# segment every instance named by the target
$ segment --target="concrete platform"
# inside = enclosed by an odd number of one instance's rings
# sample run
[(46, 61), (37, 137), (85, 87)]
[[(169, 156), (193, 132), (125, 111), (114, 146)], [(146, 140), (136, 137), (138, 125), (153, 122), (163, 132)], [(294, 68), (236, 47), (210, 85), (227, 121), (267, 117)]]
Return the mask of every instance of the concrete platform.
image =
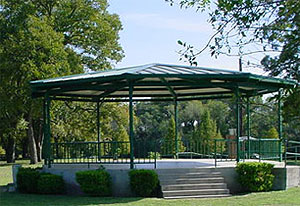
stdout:
[[(82, 194), (78, 184), (75, 179), (75, 175), (78, 171), (99, 169), (100, 165), (104, 166), (111, 176), (113, 185), (113, 196), (132, 196), (133, 194), (130, 190), (128, 173), (130, 170), (130, 164), (86, 164), (52, 164), (50, 168), (45, 164), (42, 171), (63, 176), (66, 183), (66, 191), (71, 194)], [(161, 160), (157, 160), (157, 166), (155, 170), (159, 174), (167, 173), (190, 172), (196, 170), (208, 170), (212, 172), (220, 172), (228, 188), (232, 194), (243, 192), (244, 188), (237, 182), (237, 174), (235, 170), (236, 165), (236, 161), (218, 162), (215, 168), (215, 159), (163, 159)], [(273, 187), (273, 190), (283, 190), (292, 187), (300, 186), (300, 166), (288, 166), (285, 168), (284, 162), (270, 161), (261, 161), (263, 162), (267, 162), (275, 165), (273, 172), (275, 176)], [(154, 169), (154, 164), (135, 164), (135, 169)], [(17, 174), (18, 167), (13, 167), (13, 174)], [(259, 162), (257, 160), (248, 160), (245, 162), (254, 161)]]
[[(156, 167), (156, 169), (165, 169), (186, 168), (215, 168), (215, 160), (213, 159), (163, 159), (161, 160), (157, 160)], [(89, 169), (93, 168), (95, 169), (99, 168), (100, 164), (96, 164), (92, 163), (90, 164), (53, 164), (52, 163), (51, 168), (71, 169), (69, 168), (85, 168)], [(112, 170), (117, 169), (117, 170), (122, 169), (130, 169), (130, 164), (104, 164), (106, 163), (100, 165), (104, 166), (106, 169)], [(231, 167), (232, 168), (236, 167), (236, 161), (224, 161), (222, 162), (217, 162), (217, 168)], [(135, 169), (155, 169), (155, 167), (154, 163), (138, 164), (138, 163), (134, 165)], [(275, 168), (283, 168), (285, 167), (284, 162), (272, 161), (260, 161), (263, 162), (267, 162), (273, 164)], [(258, 162), (258, 160), (245, 160), (245, 162)], [(294, 167), (292, 166), (287, 166), (290, 167)]]

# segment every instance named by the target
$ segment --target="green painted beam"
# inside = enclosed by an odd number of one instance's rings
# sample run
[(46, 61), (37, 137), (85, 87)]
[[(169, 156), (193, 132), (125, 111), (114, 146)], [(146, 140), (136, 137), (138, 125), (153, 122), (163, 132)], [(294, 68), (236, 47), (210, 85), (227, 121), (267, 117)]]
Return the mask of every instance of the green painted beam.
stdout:
[(176, 98), (177, 96), (177, 95), (173, 88), (169, 85), (168, 81), (165, 80), (165, 78), (160, 78), (161, 80), (165, 85), (165, 86), (171, 94), (172, 96)]
[[(230, 91), (226, 92), (215, 92), (197, 93), (192, 93), (178, 94), (178, 97), (182, 97), (199, 96), (204, 96), (217, 95), (228, 94), (232, 94), (232, 92)], [(174, 97), (170, 94), (168, 93), (166, 94), (135, 94), (135, 97), (145, 97), (143, 98), (152, 97), (163, 97), (161, 98), (170, 97)], [(70, 94), (66, 94), (64, 95), (58, 95), (56, 96), (67, 97), (76, 97), (91, 98), (96, 99), (99, 97), (96, 95), (84, 95)], [(112, 94), (108, 96), (105, 97), (110, 98), (128, 98), (128, 95), (124, 94), (125, 95), (116, 95)]]
[[(200, 97), (198, 96), (192, 97), (178, 98), (177, 101), (184, 101), (201, 100), (220, 99), (225, 99), (232, 98), (232, 95), (220, 95), (218, 96), (214, 96)], [(88, 102), (96, 102), (99, 100), (91, 99), (82, 99), (74, 98), (60, 97), (56, 97), (52, 99), (54, 100), (63, 101), (69, 101)], [(133, 99), (133, 102), (147, 102), (151, 101), (156, 102), (162, 101), (160, 102), (169, 101), (174, 101), (174, 99), (172, 98), (153, 98), (149, 99)], [(106, 99), (102, 101), (104, 102), (129, 102), (129, 101), (128, 97), (127, 99)]]

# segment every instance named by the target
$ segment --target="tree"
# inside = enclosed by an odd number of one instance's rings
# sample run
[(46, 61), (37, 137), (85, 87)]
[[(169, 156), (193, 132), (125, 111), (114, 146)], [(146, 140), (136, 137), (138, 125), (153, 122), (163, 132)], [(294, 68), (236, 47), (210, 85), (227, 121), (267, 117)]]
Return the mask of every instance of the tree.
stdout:
[[(183, 45), (182, 56), (188, 60), (191, 64), (197, 64), (196, 58), (204, 49), (209, 48), (212, 56), (217, 56), (221, 54), (241, 56), (262, 52), (268, 54), (262, 59), (261, 63), (264, 69), (274, 76), (282, 75), (281, 76), (293, 78), (299, 81), (300, 55), (300, 15), (300, 2), (297, 0), (239, 0), (235, 1), (229, 0), (217, 0), (213, 1), (207, 0), (165, 0), (173, 5), (175, 1), (185, 8), (195, 7), (199, 10), (203, 10), (211, 8), (209, 21), (212, 25), (215, 31), (205, 47), (198, 52), (195, 51), (193, 46), (187, 44), (180, 41), (177, 43)], [(212, 2), (215, 6), (209, 7)]]
[[(1, 127), (7, 127), (13, 130), (15, 129), (19, 120), (23, 118), (28, 122), (27, 136), (29, 140), (31, 163), (37, 162), (39, 156), (37, 153), (41, 147), (42, 139), (42, 121), (41, 108), (42, 102), (38, 100), (32, 101), (28, 82), (31, 80), (42, 79), (93, 70), (100, 70), (106, 68), (111, 68), (114, 62), (120, 61), (123, 56), (122, 50), (118, 42), (121, 24), (117, 15), (108, 13), (107, 9), (108, 5), (106, 0), (76, 0), (72, 1), (66, 0), (35, 0), (17, 1), (5, 0), (0, 2), (0, 26), (1, 30), (0, 35), (0, 79), (1, 83), (0, 92), (0, 119), (6, 121), (1, 121)], [(7, 150), (12, 151), (15, 144), (11, 133), (0, 129), (0, 134), (1, 142), (8, 142), (11, 147)], [(12, 162), (15, 160), (10, 158)]]
[(198, 150), (200, 148), (202, 149), (201, 153), (205, 154), (206, 153), (210, 153), (208, 152), (213, 151), (214, 145), (214, 141), (212, 140), (219, 139), (223, 139), (220, 130), (217, 129), (217, 125), (215, 120), (211, 119), (210, 115), (210, 111), (207, 107), (204, 111), (203, 115), (202, 115), (200, 123), (198, 123), (196, 128), (191, 137), (191, 141), (197, 144), (197, 145), (201, 145), (201, 147), (198, 146)]
[(268, 131), (264, 137), (264, 138), (271, 139), (278, 139), (279, 137), (279, 135), (275, 127), (271, 127)]
[(195, 131), (197, 123), (201, 122), (201, 118), (205, 109), (205, 107), (202, 103), (201, 101), (190, 101), (181, 103), (182, 105), (182, 109), (178, 112), (180, 113), (179, 118), (181, 123), (182, 122), (184, 126), (182, 129), (183, 133), (189, 135), (187, 136), (191, 135), (192, 132)]
[[(53, 31), (47, 24), (46, 20), (41, 20), (32, 16), (28, 18), (23, 30), (16, 31), (12, 34), (7, 34), (7, 38), (3, 38), (0, 42), (1, 46), (0, 56), (1, 87), (1, 115), (5, 121), (9, 122), (9, 128), (13, 130), (17, 127), (17, 122), (24, 118), (28, 123), (28, 133), (31, 162), (33, 163), (37, 162), (36, 142), (34, 138), (33, 127), (33, 117), (38, 114), (38, 110), (34, 112), (33, 108), (39, 108), (42, 102), (38, 101), (33, 102), (31, 99), (29, 84), (29, 80), (43, 78), (47, 75), (53, 76), (68, 73), (69, 67), (67, 61), (67, 56), (62, 43), (62, 35)], [(12, 138), (10, 134), (6, 134), (8, 138)], [(11, 147), (9, 150), (13, 151)]]
[(180, 152), (182, 152), (186, 149), (185, 148), (182, 141), (181, 142), (181, 137), (179, 133), (178, 136), (177, 143), (176, 143), (175, 138), (175, 122), (174, 118), (171, 118), (169, 121), (167, 132), (163, 139), (162, 146), (161, 150), (163, 151), (163, 155), (168, 155), (173, 154), (171, 155), (176, 155), (176, 145), (177, 144), (179, 153)]
[(230, 119), (231, 118), (232, 120), (232, 113), (230, 112), (230, 108), (228, 104), (222, 101), (213, 101), (209, 100), (205, 106), (208, 108), (212, 119), (216, 121), (217, 131), (221, 133), (221, 136), (225, 136), (228, 132), (229, 127), (230, 129), (230, 123), (229, 125)]
[(173, 105), (169, 105), (169, 103), (167, 102), (138, 102), (136, 105), (136, 114), (137, 118), (136, 131), (136, 140), (140, 140), (144, 141), (146, 140), (155, 141), (165, 136), (166, 131), (168, 127), (169, 121), (172, 116)]
[(205, 110), (205, 111), (202, 116), (201, 121), (198, 127), (199, 132), (198, 134), (200, 135), (197, 137), (201, 140), (208, 140), (213, 139), (216, 135), (216, 123), (215, 121), (211, 119), (209, 110)]

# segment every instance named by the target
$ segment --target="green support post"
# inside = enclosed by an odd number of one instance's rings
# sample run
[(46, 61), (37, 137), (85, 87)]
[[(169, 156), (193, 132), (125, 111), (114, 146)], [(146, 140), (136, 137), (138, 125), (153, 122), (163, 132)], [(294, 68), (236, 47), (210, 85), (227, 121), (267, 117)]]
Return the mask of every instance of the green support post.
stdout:
[(282, 96), (281, 91), (280, 89), (278, 92), (278, 126), (279, 140), (280, 140), (279, 145), (280, 149), (279, 152), (279, 159), (280, 163), (282, 160), (282, 156), (281, 145), (283, 140), (282, 131), (283, 131), (282, 126), (282, 114), (281, 107), (282, 109), (281, 94)]
[[(214, 153), (215, 165), (215, 169), (217, 166), (217, 141), (215, 138), (214, 143)], [(221, 155), (222, 155), (222, 154), (221, 153)]]
[(237, 147), (236, 145), (237, 152), (236, 161), (239, 162), (240, 160), (240, 146), (239, 142), (240, 132), (240, 96), (238, 88), (237, 89), (235, 93), (236, 101), (236, 124), (237, 130), (236, 135), (236, 139)]
[(100, 143), (101, 139), (101, 135), (100, 120), (100, 104), (98, 100), (97, 105), (97, 133), (98, 149), (98, 160), (101, 161), (101, 147)]
[(248, 159), (250, 159), (251, 151), (250, 137), (251, 131), (250, 112), (250, 100), (248, 96), (247, 99), (247, 134), (248, 146), (247, 144), (248, 148)]
[(43, 147), (45, 151), (44, 152), (45, 164), (47, 164), (50, 169), (51, 166), (51, 159), (50, 161), (51, 153), (51, 139), (50, 141), (51, 136), (50, 119), (50, 107), (51, 101), (48, 94), (46, 92), (45, 96), (44, 107), (44, 119), (44, 147)]
[(43, 130), (44, 138), (43, 142), (44, 142), (42, 145), (42, 157), (44, 160), (44, 164), (47, 165), (47, 158), (46, 149), (47, 151), (46, 144), (46, 137), (45, 139), (47, 131), (45, 130), (47, 130), (46, 123), (47, 125), (46, 120), (46, 98), (44, 98), (43, 103)]
[(262, 157), (261, 152), (261, 137), (259, 137), (259, 162), (261, 162), (261, 155)]
[(178, 156), (178, 103), (176, 99), (174, 101), (174, 112), (175, 116), (174, 114), (175, 118), (174, 116), (175, 124), (175, 155), (177, 160)]
[(133, 86), (131, 83), (129, 86), (129, 128), (130, 146), (130, 169), (133, 169), (134, 167), (134, 148), (133, 144), (134, 138), (133, 117)]

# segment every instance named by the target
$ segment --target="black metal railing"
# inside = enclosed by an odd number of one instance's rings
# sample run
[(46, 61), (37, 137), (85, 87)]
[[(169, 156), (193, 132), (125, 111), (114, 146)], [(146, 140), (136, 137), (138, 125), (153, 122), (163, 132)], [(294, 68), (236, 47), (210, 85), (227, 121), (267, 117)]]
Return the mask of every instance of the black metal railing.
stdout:
[[(180, 140), (176, 142), (174, 141), (159, 141), (155, 140), (149, 141), (140, 140), (133, 143), (133, 152), (131, 150), (129, 141), (120, 141), (84, 142), (52, 143), (51, 148), (50, 163), (61, 164), (84, 164), (82, 163), (90, 164), (94, 163), (107, 164), (153, 164), (155, 168), (156, 166), (157, 159), (166, 158), (178, 158), (207, 159), (214, 159), (215, 163), (225, 161), (234, 161), (238, 159), (242, 160), (246, 159), (269, 160), (276, 160), (281, 161), (284, 149), (280, 140), (276, 139), (267, 139), (247, 140), (239, 141), (239, 151), (237, 148), (237, 141), (233, 139), (212, 139), (210, 140)], [(286, 151), (286, 158), (291, 160), (291, 156), (300, 153), (300, 143), (297, 141), (297, 147), (291, 145), (292, 143), (296, 145), (296, 142), (290, 141), (288, 143), (289, 147)], [(298, 161), (300, 155), (293, 158)], [(177, 152), (175, 148), (178, 148)]]

